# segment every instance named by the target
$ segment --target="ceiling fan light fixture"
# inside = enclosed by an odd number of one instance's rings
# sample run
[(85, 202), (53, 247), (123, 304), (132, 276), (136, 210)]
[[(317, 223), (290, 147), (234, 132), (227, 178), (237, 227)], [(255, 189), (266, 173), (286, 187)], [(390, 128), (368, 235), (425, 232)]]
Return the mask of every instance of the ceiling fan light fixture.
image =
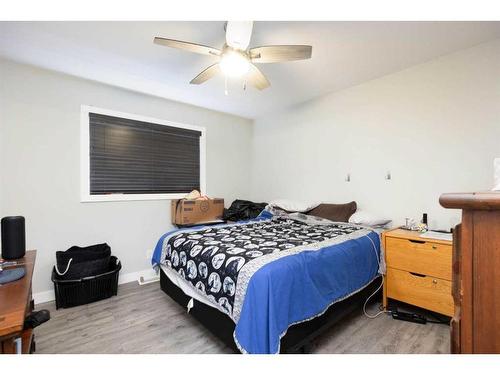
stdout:
[(250, 65), (250, 61), (246, 56), (241, 53), (233, 51), (228, 51), (222, 54), (219, 65), (221, 70), (226, 77), (237, 78), (244, 76), (248, 72)]
[(225, 26), (226, 36), (226, 42), (220, 49), (195, 43), (160, 37), (154, 37), (154, 43), (156, 44), (218, 58), (218, 61), (209, 66), (191, 80), (189, 84), (199, 85), (219, 74), (223, 74), (227, 85), (228, 78), (244, 78), (244, 88), (248, 84), (259, 90), (263, 90), (270, 87), (270, 82), (255, 64), (268, 63), (275, 63), (310, 59), (312, 54), (312, 45), (274, 45), (249, 48), (253, 26), (253, 21), (228, 21)]

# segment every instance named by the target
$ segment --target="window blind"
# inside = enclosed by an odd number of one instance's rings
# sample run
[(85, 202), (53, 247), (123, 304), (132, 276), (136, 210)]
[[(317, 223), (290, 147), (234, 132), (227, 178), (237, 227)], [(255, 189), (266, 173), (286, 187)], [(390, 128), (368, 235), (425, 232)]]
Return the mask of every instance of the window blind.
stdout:
[(200, 142), (201, 132), (182, 128), (93, 113), (89, 113), (90, 165), (90, 195), (119, 193), (134, 194), (187, 193), (195, 189), (200, 190)]

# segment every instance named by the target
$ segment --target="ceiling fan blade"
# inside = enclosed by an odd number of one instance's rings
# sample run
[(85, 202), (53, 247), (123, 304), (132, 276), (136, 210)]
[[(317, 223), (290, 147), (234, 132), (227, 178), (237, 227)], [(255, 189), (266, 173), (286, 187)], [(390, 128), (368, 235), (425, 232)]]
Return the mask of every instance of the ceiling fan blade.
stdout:
[(311, 58), (312, 50), (312, 46), (306, 45), (275, 45), (273, 46), (265, 46), (252, 48), (249, 52), (252, 62), (259, 63), (270, 63), (290, 61), (307, 59)]
[(215, 63), (207, 68), (197, 75), (194, 79), (190, 81), (190, 84), (196, 84), (198, 85), (203, 83), (210, 79), (220, 72), (220, 70), (219, 63)]
[(264, 75), (255, 65), (251, 64), (248, 72), (246, 76), (246, 81), (253, 86), (260, 90), (266, 89), (270, 86), (270, 82), (268, 80)]
[(170, 39), (159, 37), (154, 37), (154, 43), (156, 44), (174, 48), (185, 50), (196, 53), (207, 55), (211, 55), (220, 56), (221, 51), (215, 48), (194, 43), (187, 42)]
[(226, 25), (226, 44), (231, 47), (237, 49), (242, 50), (246, 50), (250, 42), (253, 26), (253, 21), (228, 21)]

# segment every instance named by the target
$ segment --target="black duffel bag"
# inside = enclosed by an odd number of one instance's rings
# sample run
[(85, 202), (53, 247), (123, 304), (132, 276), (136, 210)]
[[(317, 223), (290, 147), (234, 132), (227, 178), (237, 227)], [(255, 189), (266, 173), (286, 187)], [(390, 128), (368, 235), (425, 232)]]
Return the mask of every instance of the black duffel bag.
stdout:
[(111, 249), (107, 243), (100, 244), (84, 247), (74, 246), (65, 251), (56, 251), (56, 271), (60, 280), (76, 280), (86, 277), (98, 275), (107, 272), (111, 254)]
[(245, 200), (238, 200), (233, 201), (229, 209), (225, 209), (224, 212), (223, 219), (227, 221), (236, 221), (252, 219), (257, 217), (265, 207), (266, 207), (267, 203), (256, 203), (251, 201)]

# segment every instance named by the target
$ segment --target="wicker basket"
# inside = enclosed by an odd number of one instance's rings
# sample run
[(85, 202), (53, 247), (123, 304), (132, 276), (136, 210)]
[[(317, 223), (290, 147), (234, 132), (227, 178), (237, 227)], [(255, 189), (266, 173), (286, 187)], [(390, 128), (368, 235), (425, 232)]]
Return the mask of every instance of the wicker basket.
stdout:
[(114, 256), (110, 256), (109, 272), (76, 280), (59, 280), (54, 266), (52, 273), (52, 280), (54, 284), (56, 303), (56, 309), (76, 306), (86, 304), (111, 297), (117, 295), (119, 271), (121, 270), (121, 262)]

